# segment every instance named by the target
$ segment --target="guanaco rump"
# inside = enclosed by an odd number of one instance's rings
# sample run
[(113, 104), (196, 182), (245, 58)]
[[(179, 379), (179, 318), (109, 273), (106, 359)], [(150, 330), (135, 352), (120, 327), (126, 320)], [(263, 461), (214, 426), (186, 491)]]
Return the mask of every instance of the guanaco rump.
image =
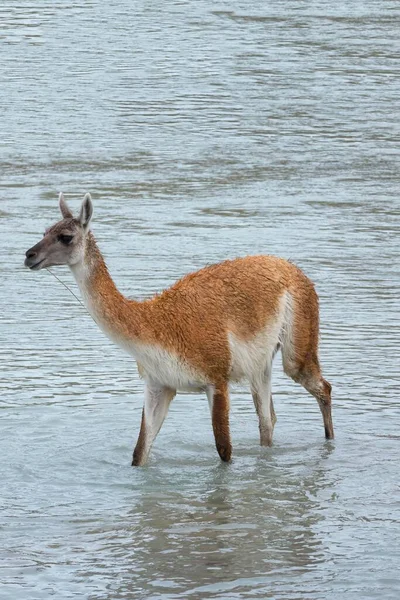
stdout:
[(281, 349), (284, 372), (316, 398), (322, 414), (326, 439), (334, 438), (331, 411), (331, 385), (322, 377), (318, 357), (319, 318), (318, 297), (312, 283), (300, 269), (286, 260), (272, 256), (247, 256), (209, 266), (185, 276), (168, 289), (148, 300), (138, 301), (128, 299), (117, 290), (89, 226), (93, 211), (90, 194), (85, 195), (78, 218), (74, 217), (61, 193), (58, 201), (63, 219), (46, 230), (43, 239), (26, 252), (25, 265), (34, 271), (56, 265), (68, 265), (73, 273), (88, 311), (106, 335), (135, 358), (145, 383), (145, 393), (139, 437), (133, 453), (133, 465), (143, 465), (166, 416), (169, 406), (177, 391), (204, 391), (208, 398), (216, 447), (222, 461), (230, 461), (232, 449), (229, 426), (229, 382), (248, 379), (259, 422), (261, 446), (271, 446), (276, 419), (271, 393), (271, 366), (276, 352)]

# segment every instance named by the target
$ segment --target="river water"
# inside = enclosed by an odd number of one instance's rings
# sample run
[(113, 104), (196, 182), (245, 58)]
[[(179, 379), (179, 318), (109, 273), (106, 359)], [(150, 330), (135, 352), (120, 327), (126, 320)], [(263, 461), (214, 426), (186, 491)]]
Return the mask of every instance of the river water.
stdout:
[[(241, 0), (70, 2), (63, 0), (2, 2), (0, 8), (0, 181), (1, 316), (0, 429), (0, 597), (8, 600), (57, 598), (182, 600), (191, 599), (362, 600), (400, 598), (399, 387), (399, 190), (400, 6), (384, 0), (327, 3), (297, 0), (268, 3)], [(93, 229), (116, 283), (125, 294), (142, 299), (170, 285), (176, 278), (207, 263), (245, 254), (270, 253), (293, 259), (315, 281), (321, 302), (321, 359), (324, 375), (333, 385), (335, 441), (324, 441), (321, 416), (313, 398), (283, 375), (279, 357), (274, 365), (273, 390), (278, 420), (272, 449), (259, 448), (257, 421), (247, 385), (233, 386), (231, 420), (235, 460), (229, 465), (220, 464), (214, 447), (207, 402), (201, 394), (177, 396), (145, 468), (130, 468), (131, 454), (139, 429), (143, 390), (134, 361), (109, 342), (70, 293), (46, 272), (32, 273), (23, 268), (24, 251), (39, 240), (45, 227), (58, 219), (57, 194), (61, 188), (76, 211), (86, 190), (92, 192), (95, 208)], [(77, 289), (67, 268), (53, 269), (74, 290)]]

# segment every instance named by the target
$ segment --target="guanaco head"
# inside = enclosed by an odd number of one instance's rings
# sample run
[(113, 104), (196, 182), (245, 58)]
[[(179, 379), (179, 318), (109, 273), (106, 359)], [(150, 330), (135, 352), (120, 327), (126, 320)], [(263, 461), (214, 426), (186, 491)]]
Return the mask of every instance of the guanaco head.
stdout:
[(32, 271), (56, 265), (73, 265), (81, 261), (84, 257), (86, 236), (89, 230), (89, 225), (93, 211), (93, 207), (90, 194), (85, 195), (81, 208), (79, 216), (75, 219), (65, 200), (62, 193), (60, 193), (59, 200), (59, 206), (63, 218), (58, 222), (46, 230), (42, 240), (26, 252), (25, 266), (29, 267)]

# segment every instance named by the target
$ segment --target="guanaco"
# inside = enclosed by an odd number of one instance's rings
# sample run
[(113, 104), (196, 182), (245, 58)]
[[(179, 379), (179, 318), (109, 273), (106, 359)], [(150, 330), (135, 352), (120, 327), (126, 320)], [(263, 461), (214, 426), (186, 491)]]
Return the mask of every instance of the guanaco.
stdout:
[(316, 398), (322, 414), (326, 439), (332, 439), (334, 435), (331, 413), (331, 385), (322, 377), (318, 356), (319, 318), (318, 297), (312, 282), (298, 267), (284, 259), (266, 255), (238, 258), (206, 267), (185, 276), (168, 289), (150, 299), (142, 301), (130, 300), (119, 292), (111, 277), (89, 226), (93, 211), (91, 196), (86, 193), (78, 217), (74, 217), (61, 193), (58, 201), (63, 219), (46, 230), (43, 239), (26, 252), (25, 265), (34, 271), (56, 265), (68, 265), (73, 273), (88, 311), (106, 335), (135, 358), (145, 383), (144, 405), (139, 436), (133, 455), (132, 465), (143, 465), (167, 414), (169, 406), (177, 391), (205, 391), (209, 402), (216, 447), (222, 461), (230, 461), (232, 450), (229, 425), (229, 382), (248, 379), (259, 422), (261, 446), (271, 446), (276, 419), (271, 393), (271, 365), (276, 352), (281, 349), (284, 372)]

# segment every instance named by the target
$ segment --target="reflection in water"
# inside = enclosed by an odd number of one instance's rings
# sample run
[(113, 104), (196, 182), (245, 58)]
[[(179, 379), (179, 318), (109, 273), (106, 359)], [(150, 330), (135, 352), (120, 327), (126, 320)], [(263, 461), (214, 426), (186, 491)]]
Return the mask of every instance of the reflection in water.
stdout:
[[(270, 464), (263, 458), (257, 459), (250, 472), (243, 473), (240, 466), (234, 475), (231, 468), (221, 465), (196, 474), (190, 467), (183, 467), (181, 486), (175, 490), (168, 484), (156, 485), (158, 492), (141, 492), (134, 507), (125, 514), (118, 517), (115, 529), (108, 526), (92, 533), (92, 542), (101, 558), (97, 558), (95, 572), (109, 570), (110, 565), (118, 565), (114, 582), (110, 577), (107, 598), (143, 597), (150, 598), (162, 580), (162, 588), (166, 598), (213, 598), (217, 594), (241, 589), (264, 590), (273, 586), (276, 575), (282, 572), (283, 565), (289, 567), (287, 588), (295, 590), (297, 578), (314, 570), (317, 565), (325, 561), (324, 543), (316, 533), (316, 526), (323, 517), (319, 510), (318, 493), (331, 485), (327, 464), (334, 446), (326, 443), (321, 451), (310, 460), (304, 473), (281, 465), (278, 451)], [(82, 579), (92, 574), (86, 566), (81, 574)], [(121, 546), (121, 526), (124, 530), (124, 542)]]
[[(399, 8), (387, 0), (367, 0), (357, 3), (213, 1), (181, 2), (29, 2), (0, 3), (1, 111), (0, 180), (0, 395), (1, 488), (0, 493), (0, 594), (9, 600), (60, 598), (198, 599), (351, 600), (398, 598), (399, 530), (398, 448), (400, 419), (398, 404), (399, 263), (398, 72)], [(132, 470), (128, 464), (140, 424), (143, 391), (134, 362), (107, 341), (79, 304), (47, 273), (27, 273), (22, 267), (23, 255), (50, 222), (58, 220), (57, 193), (62, 189), (73, 207), (88, 190), (94, 197), (93, 229), (117, 284), (126, 295), (142, 298), (166, 287), (184, 273), (228, 257), (261, 253), (277, 254), (295, 261), (315, 282), (321, 301), (321, 364), (332, 385), (336, 441), (325, 443), (318, 406), (306, 392), (283, 376), (278, 359), (274, 368), (273, 389), (278, 419), (272, 449), (260, 449), (252, 399), (246, 386), (232, 389), (233, 464), (225, 468), (217, 463), (206, 397), (178, 395), (145, 469)], [(71, 274), (62, 268), (56, 273), (75, 290)]]

